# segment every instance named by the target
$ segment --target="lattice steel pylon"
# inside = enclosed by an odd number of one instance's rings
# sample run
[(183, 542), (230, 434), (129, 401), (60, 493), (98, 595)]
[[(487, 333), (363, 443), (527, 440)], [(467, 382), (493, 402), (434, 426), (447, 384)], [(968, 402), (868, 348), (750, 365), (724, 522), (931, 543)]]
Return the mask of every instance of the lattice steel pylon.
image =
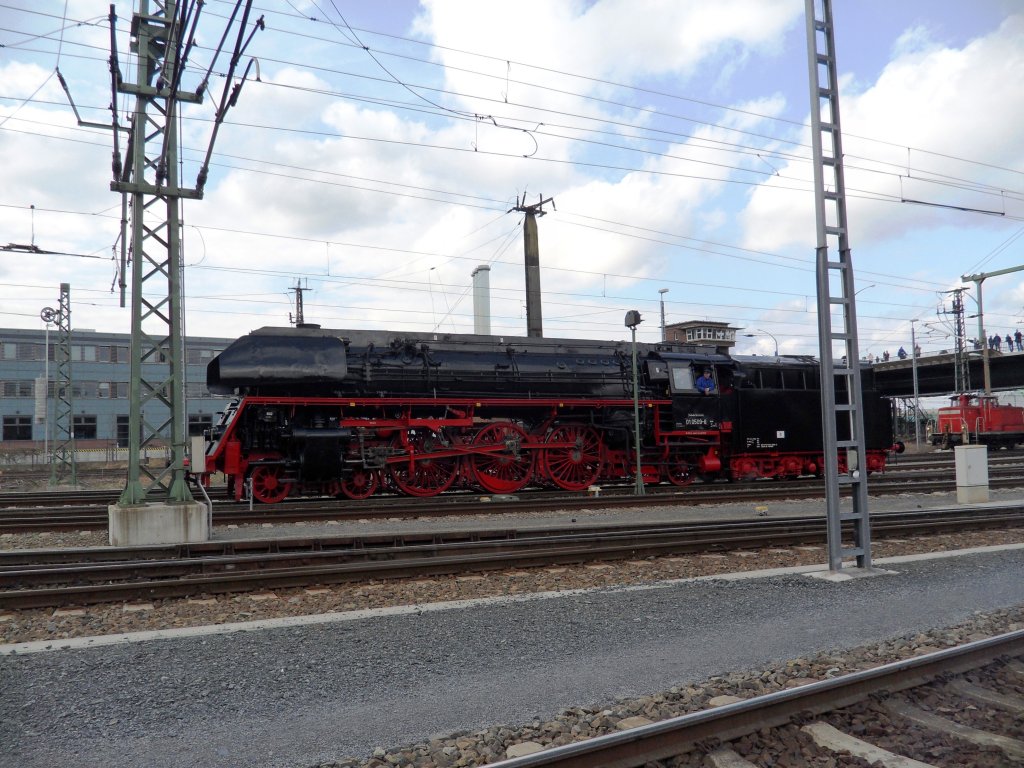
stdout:
[[(193, 501), (186, 479), (187, 418), (182, 296), (181, 224), (180, 207), (181, 198), (201, 199), (214, 140), (228, 108), (236, 101), (242, 84), (232, 85), (235, 68), (246, 44), (242, 40), (253, 0), (247, 0), (206, 157), (193, 190), (179, 185), (177, 120), (179, 103), (200, 103), (210, 71), (195, 93), (180, 88), (188, 54), (193, 44), (203, 2), (168, 0), (138, 0), (138, 11), (133, 15), (131, 49), (137, 56), (136, 83), (127, 83), (120, 77), (113, 26), (116, 18), (111, 10), (111, 70), (113, 90), (136, 98), (129, 139), (123, 164), (118, 141), (119, 124), (114, 104), (114, 178), (110, 189), (130, 197), (132, 214), (131, 245), (131, 361), (128, 476), (119, 504), (123, 506), (141, 504), (148, 500), (173, 503)], [(170, 462), (156, 471), (142, 461), (145, 449), (169, 443)], [(238, 2), (229, 20), (230, 28), (242, 3)], [(210, 64), (211, 70), (220, 50), (219, 46)]]
[[(963, 299), (964, 288), (957, 288), (947, 292), (952, 294), (952, 310), (937, 310), (937, 315), (948, 314), (953, 315), (954, 331), (954, 368), (955, 374), (954, 381), (955, 391), (960, 394), (970, 391), (971, 387), (969, 363), (967, 353), (965, 317)], [(987, 349), (988, 344), (987, 339), (978, 339)]]
[[(808, 45), (814, 178), (815, 183), (817, 304), (821, 374), (822, 412), (826, 489), (829, 570), (842, 571), (844, 557), (855, 557), (858, 568), (871, 568), (870, 525), (867, 504), (867, 474), (853, 271), (847, 217), (833, 20), (830, 0), (818, 0), (820, 13), (814, 0), (805, 0)], [(853, 546), (842, 547), (841, 525), (845, 520), (853, 524)], [(840, 485), (851, 487), (852, 512), (841, 511)], [(839, 475), (838, 451), (845, 451), (846, 473)], [(835, 365), (834, 345), (842, 351), (839, 367)], [(839, 436), (840, 425), (845, 433)]]
[[(131, 331), (128, 478), (119, 503), (125, 505), (141, 504), (148, 499), (171, 502), (192, 501), (185, 474), (186, 414), (180, 275), (180, 198), (200, 196), (179, 186), (178, 176), (176, 123), (178, 102), (201, 100), (196, 94), (181, 92), (178, 60), (182, 40), (176, 0), (155, 1), (152, 14), (148, 0), (139, 0), (139, 9), (133, 19), (132, 49), (138, 56), (136, 83), (117, 82), (118, 91), (135, 96), (135, 108), (123, 174), (111, 184), (112, 190), (129, 194), (132, 212)], [(144, 450), (169, 441), (171, 458), (167, 466), (155, 470), (142, 462)]]
[[(70, 284), (61, 282), (58, 309), (47, 307), (40, 313), (44, 322), (56, 324), (57, 338), (54, 353), (56, 367), (54, 419), (54, 440), (50, 458), (50, 485), (55, 486), (69, 479), (72, 485), (77, 485), (77, 459), (74, 434), (74, 386), (71, 357), (71, 329)], [(50, 355), (48, 348), (44, 354)], [(43, 386), (49, 386), (48, 380)]]

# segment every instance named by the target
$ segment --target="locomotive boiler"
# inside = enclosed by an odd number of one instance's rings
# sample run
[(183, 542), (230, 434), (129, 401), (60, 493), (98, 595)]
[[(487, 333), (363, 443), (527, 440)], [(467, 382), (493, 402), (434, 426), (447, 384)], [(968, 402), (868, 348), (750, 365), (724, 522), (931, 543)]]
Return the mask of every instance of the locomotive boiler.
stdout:
[[(221, 471), (235, 499), (250, 493), (257, 500), (274, 503), (296, 494), (366, 498), (382, 489), (425, 498), (457, 487), (504, 495), (532, 485), (584, 491), (594, 484), (635, 479), (637, 440), (644, 483), (690, 484), (693, 480), (786, 478), (822, 474), (824, 466), (818, 363), (811, 357), (735, 357), (712, 348), (671, 343), (637, 344), (640, 431), (634, 429), (630, 342), (452, 334), (266, 327), (239, 339), (208, 364), (207, 387), (214, 394), (236, 395), (208, 435), (204, 478)], [(892, 442), (892, 406), (874, 389), (870, 369), (862, 370), (866, 455), (861, 464), (870, 472), (883, 471)], [(711, 391), (698, 390), (697, 379), (709, 370)], [(845, 454), (833, 458), (845, 472)]]

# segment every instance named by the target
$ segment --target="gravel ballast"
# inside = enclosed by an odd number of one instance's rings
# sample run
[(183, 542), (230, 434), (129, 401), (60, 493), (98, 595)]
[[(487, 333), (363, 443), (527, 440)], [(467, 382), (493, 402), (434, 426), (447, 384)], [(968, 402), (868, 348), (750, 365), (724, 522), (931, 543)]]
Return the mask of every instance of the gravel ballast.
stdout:
[[(548, 744), (575, 736), (549, 727), (560, 711), (593, 707), (613, 726), (618, 708), (600, 704), (728, 683), (735, 670), (772, 669), (782, 676), (766, 684), (785, 685), (784, 678), (824, 675), (805, 659), (904, 636), (918, 649), (940, 643), (919, 633), (971, 620), (978, 611), (995, 613), (995, 624), (1014, 625), (1024, 602), (1024, 553), (1019, 549), (900, 564), (895, 575), (833, 584), (793, 574), (739, 581), (716, 580), (566, 594), (562, 596), (276, 630), (0, 658), (4, 696), (0, 702), (0, 735), (12, 765), (204, 765), (301, 766), (346, 764), (345, 755), (368, 760), (378, 750), (376, 765), (464, 765), (499, 757), (518, 739)], [(461, 731), (456, 740), (434, 749), (430, 738)], [(387, 746), (409, 744), (413, 758), (399, 758)]]

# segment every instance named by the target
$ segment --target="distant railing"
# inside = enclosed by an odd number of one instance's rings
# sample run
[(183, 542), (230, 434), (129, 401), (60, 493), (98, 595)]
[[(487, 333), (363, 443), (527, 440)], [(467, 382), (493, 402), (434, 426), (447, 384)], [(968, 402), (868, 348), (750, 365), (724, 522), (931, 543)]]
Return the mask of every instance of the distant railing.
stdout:
[[(18, 447), (0, 446), (0, 466), (41, 467), (49, 465), (49, 456), (42, 446), (30, 446)], [(107, 446), (75, 448), (75, 462), (79, 465), (121, 463), (127, 463), (129, 456), (128, 447)], [(145, 462), (169, 462), (171, 453), (170, 446), (149, 446), (140, 452), (141, 459)]]

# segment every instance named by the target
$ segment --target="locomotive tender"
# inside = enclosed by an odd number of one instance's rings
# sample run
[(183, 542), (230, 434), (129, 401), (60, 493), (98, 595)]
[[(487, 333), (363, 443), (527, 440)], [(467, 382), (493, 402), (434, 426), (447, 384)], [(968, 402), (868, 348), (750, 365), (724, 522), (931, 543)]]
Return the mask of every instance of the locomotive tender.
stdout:
[[(237, 395), (208, 435), (204, 481), (215, 471), (223, 472), (235, 499), (242, 499), (247, 486), (256, 500), (273, 503), (299, 493), (366, 498), (382, 488), (425, 498), (459, 486), (503, 495), (533, 484), (581, 492), (596, 483), (631, 480), (635, 477), (632, 352), (629, 342), (431, 333), (331, 330), (308, 326), (295, 328), (263, 327), (235, 341), (208, 365), (207, 386), (212, 393)], [(784, 478), (824, 473), (818, 363), (812, 357), (731, 357), (714, 348), (671, 343), (637, 344), (641, 465), (644, 482), (686, 485), (694, 480)], [(870, 368), (862, 371), (866, 450), (860, 469), (882, 471), (892, 446), (892, 405), (874, 389)], [(711, 371), (715, 389), (702, 395), (695, 382), (706, 368)], [(848, 427), (839, 422), (839, 439), (848, 438)], [(839, 469), (846, 472), (846, 454), (839, 452)]]

